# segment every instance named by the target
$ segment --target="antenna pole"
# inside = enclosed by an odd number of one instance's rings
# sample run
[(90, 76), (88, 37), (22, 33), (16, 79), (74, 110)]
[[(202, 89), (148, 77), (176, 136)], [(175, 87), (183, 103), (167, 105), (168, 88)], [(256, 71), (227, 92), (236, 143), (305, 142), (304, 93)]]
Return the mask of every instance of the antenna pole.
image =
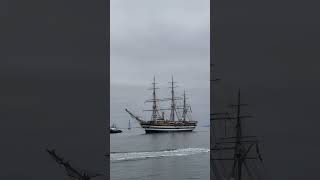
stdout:
[(128, 124), (128, 128), (130, 131), (131, 127), (130, 118)]

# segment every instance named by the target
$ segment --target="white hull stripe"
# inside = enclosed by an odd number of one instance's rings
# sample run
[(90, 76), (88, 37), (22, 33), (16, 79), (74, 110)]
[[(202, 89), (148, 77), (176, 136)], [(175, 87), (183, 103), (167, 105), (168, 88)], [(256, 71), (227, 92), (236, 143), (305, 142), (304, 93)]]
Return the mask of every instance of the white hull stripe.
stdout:
[(165, 129), (151, 128), (145, 128), (146, 131), (189, 131), (194, 129), (195, 128), (181, 129)]
[(147, 128), (160, 129), (193, 129), (197, 126), (142, 126), (142, 128), (149, 129)]

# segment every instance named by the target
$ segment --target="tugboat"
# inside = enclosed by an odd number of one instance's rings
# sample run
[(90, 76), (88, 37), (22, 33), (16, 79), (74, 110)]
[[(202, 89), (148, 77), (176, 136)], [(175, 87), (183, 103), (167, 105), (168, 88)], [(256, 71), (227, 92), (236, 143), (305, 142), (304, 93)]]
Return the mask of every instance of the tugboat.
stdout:
[[(183, 98), (175, 96), (174, 88), (176, 87), (172, 76), (172, 81), (170, 82), (171, 96), (170, 98), (162, 99), (158, 99), (156, 95), (156, 89), (158, 89), (156, 86), (155, 77), (154, 77), (151, 90), (153, 91), (152, 95), (153, 95), (152, 99), (145, 101), (147, 102), (151, 102), (153, 105), (151, 110), (145, 110), (148, 111), (152, 111), (151, 120), (144, 120), (139, 117), (135, 115), (127, 109), (124, 110), (129, 113), (130, 116), (138, 121), (142, 128), (144, 128), (146, 133), (170, 132), (176, 132), (193, 131), (197, 125), (197, 121), (192, 120), (191, 115), (192, 111), (191, 110), (191, 106), (187, 105), (186, 100), (186, 95), (184, 91)], [(167, 109), (160, 109), (158, 102), (161, 101), (165, 101), (167, 100), (171, 101), (171, 106)], [(166, 119), (164, 110), (170, 110), (170, 115), (168, 119)], [(177, 106), (177, 100), (183, 100), (183, 106)]]
[(118, 129), (114, 123), (110, 128), (110, 133), (122, 133), (122, 130)]

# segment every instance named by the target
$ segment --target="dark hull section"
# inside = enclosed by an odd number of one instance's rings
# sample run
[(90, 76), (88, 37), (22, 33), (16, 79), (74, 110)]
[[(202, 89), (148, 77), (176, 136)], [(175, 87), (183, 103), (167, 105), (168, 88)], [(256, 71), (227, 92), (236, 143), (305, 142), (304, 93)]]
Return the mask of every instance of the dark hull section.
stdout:
[(180, 132), (178, 133), (185, 132), (190, 132), (194, 130), (192, 129), (188, 130), (180, 131), (172, 131), (174, 130), (166, 131), (152, 130), (145, 130), (146, 134), (157, 133), (175, 133)]
[(122, 133), (122, 130), (110, 130), (110, 132), (111, 134), (116, 133)]
[(197, 124), (196, 120), (191, 122), (187, 121), (146, 121), (141, 123), (140, 124), (143, 129), (144, 129), (147, 134), (152, 133), (159, 133), (178, 132), (188, 132), (192, 131), (196, 128)]

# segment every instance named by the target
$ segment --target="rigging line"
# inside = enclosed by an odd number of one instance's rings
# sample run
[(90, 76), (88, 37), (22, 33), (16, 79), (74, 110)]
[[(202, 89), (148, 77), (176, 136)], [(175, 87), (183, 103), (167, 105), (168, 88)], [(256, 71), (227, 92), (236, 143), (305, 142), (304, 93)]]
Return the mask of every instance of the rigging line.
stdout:
[[(227, 173), (226, 166), (225, 168), (224, 163), (221, 162), (221, 166), (224, 174), (226, 175)], [(223, 159), (222, 158), (221, 153), (217, 153), (219, 158)]]
[(164, 114), (165, 119), (169, 119), (169, 116), (166, 114)]
[(263, 173), (263, 177), (266, 173), (266, 169), (263, 162), (260, 162), (260, 163), (262, 167), (261, 168), (262, 170), (260, 171), (264, 171), (261, 173)]
[(246, 152), (245, 152), (243, 156), (245, 156), (242, 158), (245, 158), (250, 151), (253, 146), (254, 145), (256, 144), (253, 143), (251, 144), (250, 145)]
[[(210, 127), (214, 140), (215, 144), (217, 141), (217, 136), (216, 138), (215, 128), (212, 126), (210, 126)], [(223, 169), (224, 174), (228, 174), (226, 172), (226, 168), (223, 163), (219, 163), (221, 164), (222, 171)], [(220, 159), (222, 157), (220, 153), (217, 153)]]
[[(227, 120), (225, 120), (225, 135), (227, 138)], [(230, 113), (227, 112), (227, 116), (230, 120), (231, 118), (231, 117)]]
[(258, 143), (256, 143), (256, 152), (258, 156), (258, 157), (262, 163), (262, 160), (263, 162), (262, 156), (261, 156)]
[(210, 132), (211, 130), (213, 135), (215, 144), (217, 141), (217, 139), (214, 126), (213, 127), (213, 123), (212, 126), (210, 122)]
[(156, 112), (159, 117), (161, 117), (161, 115), (159, 111), (160, 107), (160, 103), (158, 103), (156, 107)]
[(234, 179), (235, 175), (235, 167), (237, 163), (238, 159), (235, 159), (233, 165), (233, 166), (230, 177), (233, 177)]
[[(213, 172), (217, 178), (218, 180), (222, 180), (221, 176), (219, 172), (219, 169), (214, 160), (210, 160), (212, 161), (211, 164), (213, 170), (216, 170), (214, 171)], [(222, 176), (224, 177), (223, 174)]]
[(192, 119), (191, 116), (192, 115), (186, 114), (187, 117), (190, 121)]
[(255, 172), (256, 177), (260, 180), (261, 180), (261, 176), (259, 174), (259, 170), (257, 166), (256, 161), (253, 162), (254, 165), (253, 166), (255, 170), (254, 172)]
[(175, 109), (174, 110), (176, 113), (178, 120), (180, 119), (180, 115), (178, 111)]
[[(232, 121), (231, 120), (231, 125), (232, 127), (236, 127), (237, 123), (235, 119)], [(235, 131), (231, 132), (233, 136), (237, 136), (236, 133), (236, 128), (231, 128)], [(231, 115), (230, 114), (230, 116), (231, 116)]]
[(246, 162), (246, 160), (242, 161), (244, 162), (244, 165), (247, 170), (247, 172), (251, 179), (254, 180), (254, 178), (250, 171), (250, 170)]

